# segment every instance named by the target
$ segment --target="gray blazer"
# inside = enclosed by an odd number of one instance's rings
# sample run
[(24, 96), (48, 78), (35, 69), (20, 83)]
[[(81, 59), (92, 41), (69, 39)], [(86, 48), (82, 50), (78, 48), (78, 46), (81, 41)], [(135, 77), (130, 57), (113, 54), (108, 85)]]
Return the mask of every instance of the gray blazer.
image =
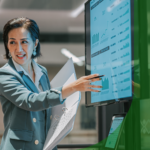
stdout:
[[(33, 83), (28, 76), (24, 75), (23, 72), (17, 72), (11, 59), (9, 59), (8, 63), (3, 66), (0, 70), (0, 101), (2, 106), (2, 110), (4, 114), (4, 125), (5, 129), (4, 133), (0, 147), (0, 150), (42, 150), (44, 145), (49, 128), (50, 128), (52, 116), (51, 111), (51, 107), (61, 104), (60, 98), (60, 92), (62, 91), (62, 87), (55, 88), (53, 91), (50, 87), (49, 81), (46, 69), (40, 65), (38, 66), (42, 69), (43, 75), (40, 80), (41, 85), (43, 89), (43, 92), (39, 93), (36, 87)], [(57, 146), (53, 149), (57, 150)]]

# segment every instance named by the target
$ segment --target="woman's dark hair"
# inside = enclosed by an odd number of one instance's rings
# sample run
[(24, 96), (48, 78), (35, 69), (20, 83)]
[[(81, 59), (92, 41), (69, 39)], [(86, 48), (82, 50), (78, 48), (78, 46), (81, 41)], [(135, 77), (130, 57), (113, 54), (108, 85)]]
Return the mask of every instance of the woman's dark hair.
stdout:
[[(35, 21), (31, 19), (23, 17), (19, 17), (21, 18), (16, 18), (12, 19), (6, 23), (3, 29), (3, 40), (6, 53), (5, 56), (6, 59), (9, 59), (9, 50), (7, 46), (8, 42), (8, 33), (13, 29), (17, 28), (22, 27), (26, 29), (30, 32), (31, 36), (31, 37), (34, 43), (37, 40), (35, 39), (39, 39), (39, 35), (40, 33), (39, 28)], [(41, 56), (40, 47), (40, 42), (38, 42), (38, 44), (36, 48), (36, 53), (35, 57), (33, 54), (32, 57), (33, 58), (35, 58)]]

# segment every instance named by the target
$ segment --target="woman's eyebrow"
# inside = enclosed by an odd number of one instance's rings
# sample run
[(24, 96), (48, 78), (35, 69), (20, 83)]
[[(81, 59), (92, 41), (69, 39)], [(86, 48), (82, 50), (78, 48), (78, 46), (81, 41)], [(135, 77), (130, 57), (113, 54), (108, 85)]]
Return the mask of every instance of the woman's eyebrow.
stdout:
[(22, 38), (21, 40), (30, 39), (28, 38)]
[[(28, 38), (22, 38), (21, 40), (30, 39)], [(14, 38), (9, 38), (9, 40), (12, 39), (13, 40), (17, 40)]]
[(9, 41), (11, 39), (15, 40), (15, 38), (9, 38)]

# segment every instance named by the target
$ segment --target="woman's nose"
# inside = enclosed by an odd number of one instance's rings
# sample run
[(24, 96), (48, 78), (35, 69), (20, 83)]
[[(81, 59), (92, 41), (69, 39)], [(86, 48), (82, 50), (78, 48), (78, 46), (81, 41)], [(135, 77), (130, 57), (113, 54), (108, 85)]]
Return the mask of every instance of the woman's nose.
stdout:
[(17, 51), (19, 52), (23, 51), (22, 46), (19, 42), (17, 46)]

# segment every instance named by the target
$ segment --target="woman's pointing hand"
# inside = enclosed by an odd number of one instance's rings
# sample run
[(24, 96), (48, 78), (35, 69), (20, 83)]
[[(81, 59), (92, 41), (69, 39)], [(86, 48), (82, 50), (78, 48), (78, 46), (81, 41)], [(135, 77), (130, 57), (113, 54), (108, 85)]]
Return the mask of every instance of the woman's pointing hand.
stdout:
[(96, 92), (100, 92), (100, 90), (96, 90), (92, 88), (102, 88), (102, 87), (100, 84), (99, 86), (95, 85), (91, 85), (92, 82), (100, 81), (102, 79), (100, 78), (96, 78), (100, 75), (98, 74), (94, 74), (92, 75), (84, 76), (75, 81), (68, 85), (63, 87), (62, 92), (62, 97), (63, 99), (67, 97), (77, 91), (85, 92), (87, 91)]

